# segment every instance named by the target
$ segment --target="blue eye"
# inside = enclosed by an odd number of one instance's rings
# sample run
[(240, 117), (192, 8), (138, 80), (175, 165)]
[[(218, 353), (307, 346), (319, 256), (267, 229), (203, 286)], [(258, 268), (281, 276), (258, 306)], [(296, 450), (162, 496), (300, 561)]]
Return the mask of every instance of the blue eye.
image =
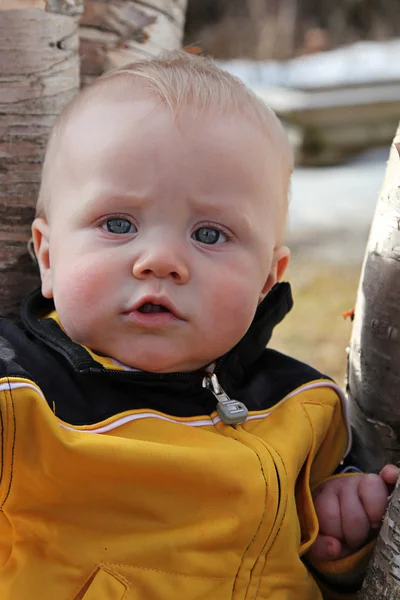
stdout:
[(201, 227), (192, 234), (192, 238), (202, 243), (210, 245), (221, 243), (227, 241), (227, 237), (223, 233), (218, 230), (214, 228), (208, 227)]
[(107, 220), (107, 221), (101, 226), (109, 232), (115, 234), (119, 234), (136, 233), (137, 229), (129, 220), (121, 218), (115, 218)]

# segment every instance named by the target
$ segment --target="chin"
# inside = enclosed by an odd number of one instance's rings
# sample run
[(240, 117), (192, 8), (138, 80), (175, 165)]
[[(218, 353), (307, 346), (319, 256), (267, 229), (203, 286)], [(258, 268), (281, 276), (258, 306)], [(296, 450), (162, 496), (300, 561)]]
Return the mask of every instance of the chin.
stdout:
[(134, 368), (144, 371), (152, 373), (160, 373), (160, 374), (164, 373), (185, 372), (189, 372), (193, 370), (193, 369), (180, 365), (175, 366), (171, 364), (167, 363), (163, 363), (147, 362), (139, 361), (141, 362), (135, 364)]
[(182, 361), (175, 361), (171, 360), (171, 356), (166, 357), (155, 354), (151, 356), (144, 356), (142, 353), (137, 359), (130, 357), (124, 357), (126, 359), (115, 357), (120, 361), (127, 365), (139, 370), (154, 373), (161, 373), (188, 372), (194, 371), (201, 367), (196, 364), (191, 365)]
[(169, 359), (154, 355), (149, 356), (149, 355), (142, 353), (136, 357), (136, 356), (129, 355), (123, 354), (125, 355), (112, 356), (122, 363), (135, 369), (148, 372), (157, 373), (166, 373), (180, 370), (175, 368), (169, 357)]
[(208, 361), (208, 357), (197, 356), (190, 356), (190, 349), (186, 344), (179, 347), (170, 342), (165, 343), (163, 339), (154, 343), (145, 343), (150, 340), (136, 340), (134, 344), (129, 344), (124, 345), (120, 343), (109, 345), (107, 351), (103, 348), (103, 353), (107, 356), (113, 357), (122, 363), (138, 370), (155, 373), (192, 372), (212, 362), (212, 356)]

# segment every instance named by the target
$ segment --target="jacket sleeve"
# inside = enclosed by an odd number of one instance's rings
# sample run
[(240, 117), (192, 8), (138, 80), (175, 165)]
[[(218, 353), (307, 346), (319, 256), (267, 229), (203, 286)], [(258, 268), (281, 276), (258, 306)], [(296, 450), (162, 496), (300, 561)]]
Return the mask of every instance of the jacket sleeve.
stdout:
[[(326, 397), (326, 402), (322, 403), (324, 407), (325, 419), (312, 419), (310, 414), (310, 418), (314, 432), (315, 447), (310, 459), (309, 482), (309, 491), (311, 495), (315, 488), (332, 477), (350, 477), (355, 474), (350, 473), (343, 475), (332, 475), (348, 452), (351, 444), (351, 433), (347, 415), (347, 401), (342, 391), (337, 387), (336, 392), (336, 400), (330, 393)], [(373, 540), (354, 553), (345, 558), (333, 561), (321, 561), (310, 564), (305, 556), (305, 561), (322, 591), (324, 600), (349, 599), (356, 599), (374, 544)], [(316, 520), (316, 515), (312, 504), (313, 513)]]

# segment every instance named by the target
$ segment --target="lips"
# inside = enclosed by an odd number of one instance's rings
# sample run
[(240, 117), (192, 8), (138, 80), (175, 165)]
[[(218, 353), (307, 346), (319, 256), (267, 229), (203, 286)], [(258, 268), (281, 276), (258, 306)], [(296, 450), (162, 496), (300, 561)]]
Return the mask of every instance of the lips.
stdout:
[(156, 319), (158, 315), (160, 318), (170, 316), (168, 317), (180, 320), (185, 320), (183, 316), (176, 308), (167, 296), (146, 295), (141, 298), (129, 309), (124, 313), (132, 316), (135, 314), (139, 317), (147, 318), (145, 317)]

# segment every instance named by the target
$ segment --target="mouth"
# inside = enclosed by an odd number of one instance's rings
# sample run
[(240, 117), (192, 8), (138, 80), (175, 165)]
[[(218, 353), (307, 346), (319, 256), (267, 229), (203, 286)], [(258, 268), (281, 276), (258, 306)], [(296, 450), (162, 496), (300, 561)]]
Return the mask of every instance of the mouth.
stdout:
[(154, 320), (158, 318), (161, 319), (185, 320), (168, 298), (159, 296), (151, 296), (150, 295), (141, 298), (132, 308), (125, 312), (132, 315), (135, 314), (142, 319), (151, 318)]
[(165, 306), (161, 304), (156, 304), (152, 302), (146, 302), (137, 308), (138, 312), (142, 313), (143, 314), (164, 313), (171, 313), (171, 311)]

